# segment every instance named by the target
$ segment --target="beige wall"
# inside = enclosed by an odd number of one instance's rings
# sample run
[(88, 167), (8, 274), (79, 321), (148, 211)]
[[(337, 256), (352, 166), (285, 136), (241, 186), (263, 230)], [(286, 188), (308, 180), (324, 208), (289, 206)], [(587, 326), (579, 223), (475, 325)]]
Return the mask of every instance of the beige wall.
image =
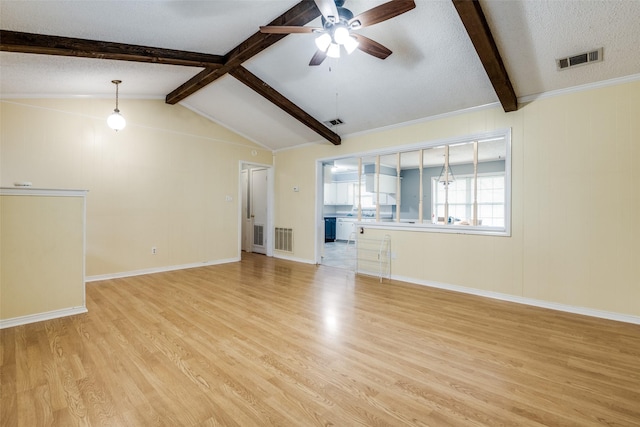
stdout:
[[(275, 224), (293, 228), (296, 238), (293, 257), (314, 262), (315, 220), (315, 171), (317, 159), (342, 156), (368, 150), (455, 137), (507, 128), (512, 128), (512, 237), (502, 237), (390, 231), (393, 251), (398, 257), (392, 261), (392, 275), (420, 282), (436, 282), (590, 309), (640, 316), (640, 111), (640, 81), (540, 99), (520, 107), (519, 111), (506, 114), (499, 108), (491, 108), (345, 139), (339, 148), (325, 143), (276, 153), (276, 203)], [(297, 184), (301, 190), (292, 197), (291, 187)], [(368, 230), (370, 236), (381, 231)]]
[[(34, 187), (87, 189), (87, 237), (86, 276), (105, 275), (237, 258), (238, 254), (238, 197), (239, 161), (244, 160), (256, 163), (272, 164), (272, 153), (228, 130), (180, 106), (170, 106), (159, 100), (121, 100), (120, 108), (127, 121), (127, 128), (117, 133), (106, 127), (106, 118), (113, 109), (113, 100), (80, 99), (46, 100), (7, 100), (0, 102), (0, 186), (11, 187), (18, 181), (31, 181)], [(225, 195), (233, 196), (233, 202), (225, 202)], [(151, 255), (151, 246), (157, 247), (157, 255)]]
[(85, 308), (84, 275), (84, 242), (85, 198), (83, 192), (76, 192), (62, 196), (54, 196), (42, 191), (38, 194), (24, 195), (0, 195), (0, 321), (4, 320), (56, 311)]

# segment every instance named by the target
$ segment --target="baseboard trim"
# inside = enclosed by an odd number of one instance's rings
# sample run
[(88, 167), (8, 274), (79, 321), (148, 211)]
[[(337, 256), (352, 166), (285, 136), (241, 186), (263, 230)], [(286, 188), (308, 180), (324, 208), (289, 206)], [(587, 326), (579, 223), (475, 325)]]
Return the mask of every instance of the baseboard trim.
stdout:
[(288, 256), (281, 253), (274, 252), (273, 257), (276, 258), (291, 261), (297, 262), (305, 264), (310, 264), (315, 265), (315, 262), (311, 261), (311, 260), (294, 257)]
[(85, 306), (74, 307), (29, 315), (12, 318), (8, 319), (0, 320), (0, 329), (18, 326), (48, 320), (85, 313), (88, 311)]
[(625, 314), (576, 306), (523, 297), (496, 292), (437, 282), (429, 281), (423, 281), (408, 277), (392, 275), (391, 279), (419, 285), (458, 292), (510, 302), (554, 310), (593, 317), (640, 325), (640, 316), (629, 315)]
[(88, 276), (85, 278), (85, 282), (93, 282), (113, 279), (130, 277), (149, 274), (166, 272), (194, 268), (209, 266), (228, 263), (237, 262), (241, 261), (240, 257), (224, 259), (204, 262), (170, 266), (159, 267), (114, 273)]

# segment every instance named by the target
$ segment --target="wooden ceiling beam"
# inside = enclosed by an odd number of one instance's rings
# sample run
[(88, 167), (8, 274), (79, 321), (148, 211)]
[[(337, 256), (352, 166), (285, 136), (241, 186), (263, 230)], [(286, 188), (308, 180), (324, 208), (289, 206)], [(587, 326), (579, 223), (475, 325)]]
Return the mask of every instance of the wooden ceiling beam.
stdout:
[[(14, 52), (105, 59), (202, 67), (202, 71), (166, 96), (166, 103), (175, 104), (228, 73), (335, 145), (341, 144), (341, 137), (324, 125), (249, 71), (242, 67), (242, 63), (259, 53), (283, 38), (287, 34), (264, 34), (258, 31), (223, 56), (149, 47), (91, 40), (0, 30), (0, 50)], [(320, 16), (320, 12), (313, 0), (303, 0), (272, 21), (268, 26), (302, 26)]]
[(477, 0), (452, 0), (487, 74), (502, 105), (505, 112), (516, 111), (518, 107), (516, 95), (497, 47), (481, 7)]
[[(286, 36), (288, 34), (266, 34), (257, 32), (232, 49), (225, 57), (226, 61), (222, 67), (205, 69), (166, 96), (167, 104), (176, 104), (221, 77), (228, 73), (244, 84), (335, 145), (341, 145), (341, 137), (321, 123), (262, 80), (244, 68), (242, 64)], [(314, 1), (304, 0), (268, 24), (268, 26), (300, 26), (304, 25), (321, 15)]]
[(11, 52), (77, 57), (117, 60), (187, 66), (193, 67), (218, 68), (224, 64), (225, 56), (151, 47), (66, 37), (28, 33), (4, 30), (0, 30), (0, 50)]
[(339, 135), (333, 132), (323, 124), (304, 111), (273, 88), (242, 66), (238, 66), (228, 73), (247, 86), (255, 91), (293, 117), (335, 145), (341, 145), (341, 139)]
[[(166, 96), (166, 103), (171, 104), (176, 104), (239, 66), (244, 62), (282, 39), (287, 34), (265, 34), (257, 32), (238, 45), (225, 56), (225, 65), (219, 68), (207, 68), (186, 82)], [(309, 0), (303, 0), (267, 25), (272, 26), (304, 25), (321, 15), (314, 1)]]

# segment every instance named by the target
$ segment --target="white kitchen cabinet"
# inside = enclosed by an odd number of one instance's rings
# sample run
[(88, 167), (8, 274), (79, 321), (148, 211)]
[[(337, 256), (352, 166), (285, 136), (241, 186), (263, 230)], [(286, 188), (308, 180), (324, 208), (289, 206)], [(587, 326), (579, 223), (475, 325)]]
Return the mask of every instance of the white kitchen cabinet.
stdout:
[(325, 183), (324, 186), (324, 205), (334, 205), (336, 204), (337, 192), (337, 187), (335, 182), (331, 182), (333, 183)]
[(355, 200), (354, 183), (352, 182), (333, 182), (324, 184), (324, 205), (353, 205)]
[(336, 182), (336, 205), (353, 205), (353, 196), (352, 183), (346, 182)]
[(351, 233), (355, 231), (356, 219), (338, 218), (336, 228), (336, 239), (345, 241), (349, 239)]

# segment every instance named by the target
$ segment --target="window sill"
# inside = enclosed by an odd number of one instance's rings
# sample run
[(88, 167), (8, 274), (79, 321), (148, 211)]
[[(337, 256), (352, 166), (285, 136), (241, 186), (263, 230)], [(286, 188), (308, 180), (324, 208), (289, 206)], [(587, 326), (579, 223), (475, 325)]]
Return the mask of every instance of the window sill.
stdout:
[(361, 221), (356, 223), (356, 227), (363, 227), (371, 229), (392, 230), (419, 232), (446, 233), (453, 234), (485, 235), (490, 236), (511, 237), (510, 230), (500, 227), (477, 226), (457, 225), (440, 225), (428, 223), (413, 223), (408, 220), (404, 220), (400, 223), (396, 222), (378, 222), (370, 221)]

